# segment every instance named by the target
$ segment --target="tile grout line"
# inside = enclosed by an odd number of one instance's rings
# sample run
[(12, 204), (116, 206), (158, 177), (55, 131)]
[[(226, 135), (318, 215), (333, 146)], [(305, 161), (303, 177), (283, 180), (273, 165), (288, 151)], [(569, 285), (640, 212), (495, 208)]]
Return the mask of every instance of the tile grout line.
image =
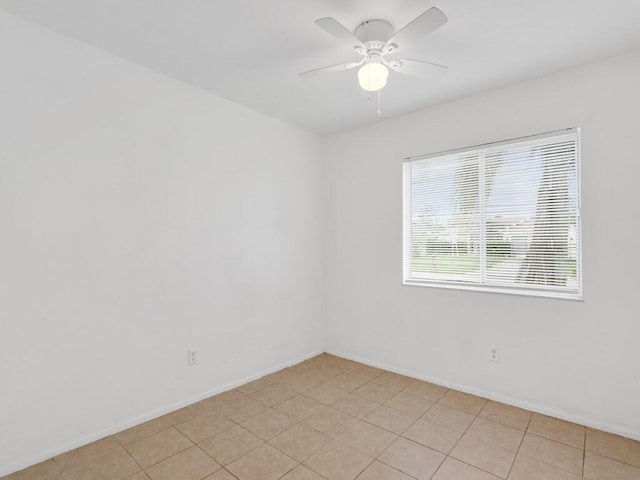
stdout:
[(584, 466), (584, 460), (586, 452), (586, 449), (582, 449), (553, 440), (542, 436), (538, 434), (526, 431), (525, 433), (525, 437), (527, 434), (537, 438), (555, 443), (558, 443), (564, 447), (570, 448), (581, 451), (583, 460), (581, 467), (581, 473), (578, 474), (559, 466), (554, 465), (545, 461), (545, 460), (533, 457), (524, 453), (517, 452), (527, 458), (544, 464), (551, 467), (574, 475), (583, 476)]
[[(329, 404), (324, 404), (324, 408), (330, 407), (354, 419), (355, 421), (354, 425), (363, 420), (364, 419), (343, 411), (338, 408), (332, 406), (341, 399), (348, 395), (352, 393), (355, 394), (355, 391), (349, 391), (345, 389), (336, 386), (329, 383), (331, 379), (335, 378), (346, 372), (342, 370), (342, 372), (322, 382), (340, 389), (346, 392), (345, 395), (338, 398)], [(350, 448), (354, 448), (339, 440), (340, 434), (335, 439), (327, 435), (327, 434), (316, 429), (312, 426), (308, 425), (302, 421), (303, 422), (298, 422), (330, 438), (331, 438), (328, 444), (322, 447), (316, 452), (309, 456), (305, 461), (314, 456), (316, 453), (332, 443), (336, 442), (344, 445)], [(364, 466), (363, 470), (357, 474), (356, 478), (362, 475), (362, 474), (376, 459), (376, 457), (371, 457), (364, 452), (359, 451), (361, 450), (353, 449), (365, 455), (372, 459), (368, 464)], [(309, 469), (320, 476), (324, 478), (324, 476), (312, 468), (308, 466), (303, 462), (299, 462), (298, 465), (302, 465)], [(376, 378), (382, 374), (382, 372), (375, 377), (372, 378), (369, 382), (365, 382), (365, 384), (372, 382), (374, 378)], [(319, 401), (307, 396), (300, 392), (300, 394), (312, 400)], [(365, 397), (358, 395), (359, 397), (368, 400), (372, 400)], [(360, 388), (359, 386), (355, 389)], [(322, 403), (324, 402), (319, 402)], [(311, 416), (314, 414), (310, 415)], [(273, 447), (276, 448), (278, 447)]]
[[(174, 457), (195, 446), (197, 448), (219, 465), (219, 463), (199, 447), (198, 443), (195, 442), (180, 430), (177, 425), (188, 422), (196, 418), (210, 412), (206, 412), (194, 416), (176, 425), (169, 423), (170, 426), (165, 429), (160, 430), (149, 435), (142, 437), (129, 445), (132, 445), (138, 442), (149, 438), (154, 435), (167, 431), (172, 428), (173, 428), (190, 441), (192, 445), (175, 453), (164, 459), (151, 465), (145, 469), (140, 464), (126, 447), (117, 437), (118, 433), (113, 435), (114, 438), (134, 461), (140, 467), (141, 471), (147, 474), (147, 470), (169, 459)], [(210, 410), (226, 418), (229, 418), (219, 412), (207, 404), (205, 404)], [(213, 434), (212, 436), (202, 440), (204, 441), (214, 436)], [(229, 427), (228, 429), (222, 430), (225, 431), (234, 427)], [(233, 422), (230, 418), (229, 420)]]
[[(146, 473), (144, 469), (131, 453), (123, 443), (117, 438), (117, 434), (113, 436), (118, 443), (126, 452), (129, 456), (138, 466), (142, 472)], [(168, 428), (164, 430), (161, 431), (165, 431), (169, 429)], [(145, 437), (143, 438), (147, 438), (149, 437)]]
[(585, 427), (585, 437), (584, 442), (582, 467), (581, 476), (584, 480), (585, 472), (586, 459), (587, 447), (587, 439), (588, 429), (589, 428)]
[(520, 442), (517, 450), (506, 477), (508, 479), (514, 466), (521, 449), (523, 443), (526, 436), (528, 432), (529, 426), (530, 425), (533, 418), (533, 414), (530, 416), (524, 431), (522, 438)]
[[(475, 421), (478, 418), (479, 414), (487, 403), (486, 401), (485, 403), (478, 413), (474, 417), (474, 418), (465, 429), (457, 440), (447, 454), (446, 453), (444, 459), (430, 478), (432, 478), (436, 475), (448, 458), (464, 463), (480, 470), (485, 471), (476, 466), (471, 465), (450, 455)], [(439, 404), (448, 408), (453, 408), (445, 405)], [(446, 395), (444, 394), (440, 397), (442, 398)], [(434, 405), (438, 404), (439, 400)], [(467, 411), (462, 413), (468, 413)], [(492, 472), (486, 472), (491, 473)]]
[[(268, 445), (270, 447), (275, 449), (282, 454), (294, 461), (295, 463), (294, 467), (283, 474), (280, 478), (284, 477), (294, 469), (303, 464), (302, 462), (299, 462), (295, 459), (291, 457), (285, 452), (276, 446), (271, 444), (270, 440), (287, 431), (299, 424), (304, 424), (303, 422), (298, 420), (298, 419), (285, 414), (276, 409), (277, 406), (299, 395), (303, 396), (312, 400), (317, 401), (317, 400), (312, 399), (303, 395), (303, 392), (308, 390), (319, 384), (315, 385), (306, 389), (301, 392), (297, 392), (285, 386), (275, 383), (277, 382), (271, 382), (275, 385), (278, 385), (291, 391), (296, 394), (292, 397), (290, 397), (270, 407), (267, 404), (268, 408), (273, 410), (290, 418), (296, 423), (282, 432), (280, 432), (272, 437), (271, 439), (266, 440), (256, 435), (252, 432), (247, 429), (240, 423), (242, 423), (263, 413), (267, 410), (265, 410), (249, 417), (243, 420), (239, 423), (234, 422), (236, 426), (238, 426), (248, 432), (260, 439), (262, 442), (261, 444), (248, 451), (241, 455), (237, 458), (227, 464), (229, 465), (237, 461), (264, 445)], [(251, 397), (251, 394), (245, 394), (242, 392), (238, 391), (238, 393), (242, 394), (254, 400), (264, 404), (264, 403), (259, 400), (255, 398)], [(228, 470), (226, 465), (221, 465), (223, 469)], [(256, 393), (256, 392), (268, 387), (267, 386), (252, 393)], [(217, 462), (213, 457), (210, 458)], [(320, 384), (324, 383), (326, 382), (321, 381)], [(314, 428), (313, 427), (306, 425), (310, 428)], [(322, 405), (327, 406), (326, 403)], [(261, 380), (258, 379), (254, 381)], [(318, 431), (320, 433), (324, 433), (319, 431)], [(232, 474), (234, 477), (236, 476)]]
[[(235, 425), (241, 428), (249, 433), (253, 435), (257, 438), (262, 441), (262, 443), (253, 448), (234, 459), (225, 465), (219, 462), (205, 451), (204, 453), (206, 454), (215, 461), (220, 464), (223, 469), (228, 470), (227, 466), (243, 457), (248, 454), (252, 452), (266, 443), (263, 439), (254, 434), (241, 425), (236, 423)], [(203, 442), (218, 435), (217, 434), (207, 439), (203, 440)], [(230, 430), (232, 428), (225, 430), (226, 431)], [(222, 431), (218, 433), (223, 433)]]

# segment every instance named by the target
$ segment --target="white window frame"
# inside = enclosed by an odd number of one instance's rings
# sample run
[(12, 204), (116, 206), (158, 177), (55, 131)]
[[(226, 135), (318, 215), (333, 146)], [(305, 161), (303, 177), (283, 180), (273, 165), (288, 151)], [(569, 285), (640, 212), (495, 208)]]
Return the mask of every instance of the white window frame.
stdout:
[[(576, 300), (583, 300), (582, 255), (581, 183), (581, 141), (579, 128), (569, 128), (536, 135), (511, 139), (452, 150), (411, 157), (403, 159), (403, 285), (412, 286), (420, 286), (497, 293)], [(577, 291), (565, 291), (543, 286), (534, 288), (527, 286), (520, 287), (510, 286), (495, 286), (478, 283), (465, 283), (453, 281), (425, 280), (410, 277), (412, 228), (411, 189), (411, 163), (418, 161), (455, 154), (477, 152), (481, 155), (504, 149), (505, 146), (522, 146), (538, 144), (542, 140), (554, 137), (559, 139), (563, 136), (576, 138), (577, 210), (576, 215), (576, 273)], [(485, 219), (481, 218), (481, 242), (485, 243)], [(482, 249), (485, 254), (480, 256), (481, 270), (486, 260), (486, 249)], [(480, 182), (485, 181), (481, 174)]]

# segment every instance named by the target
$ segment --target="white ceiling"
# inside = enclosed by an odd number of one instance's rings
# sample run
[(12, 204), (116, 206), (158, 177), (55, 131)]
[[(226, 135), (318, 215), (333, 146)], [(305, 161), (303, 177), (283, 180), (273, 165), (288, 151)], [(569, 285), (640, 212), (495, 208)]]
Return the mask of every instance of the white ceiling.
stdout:
[(341, 72), (326, 77), (302, 80), (297, 77), (298, 72), (355, 59), (355, 55), (313, 24), (315, 19), (330, 15), (352, 30), (363, 20), (377, 18), (388, 20), (397, 30), (429, 7), (437, 6), (448, 15), (449, 23), (404, 52), (402, 56), (449, 65), (448, 74), (436, 80), (417, 79), (391, 73), (388, 85), (381, 93), (383, 119), (640, 47), (640, 0), (253, 0), (0, 0), (0, 8), (131, 61), (193, 85), (287, 122), (321, 134), (342, 130), (377, 121), (375, 103), (361, 95), (356, 78), (357, 70)]

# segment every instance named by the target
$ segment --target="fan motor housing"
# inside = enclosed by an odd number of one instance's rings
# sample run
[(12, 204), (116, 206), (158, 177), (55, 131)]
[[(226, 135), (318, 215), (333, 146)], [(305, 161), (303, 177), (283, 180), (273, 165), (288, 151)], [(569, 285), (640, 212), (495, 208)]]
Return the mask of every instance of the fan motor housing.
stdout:
[(393, 28), (391, 24), (383, 20), (368, 20), (361, 23), (356, 29), (354, 33), (356, 37), (369, 47), (371, 43), (381, 44), (384, 45), (391, 37), (393, 33)]

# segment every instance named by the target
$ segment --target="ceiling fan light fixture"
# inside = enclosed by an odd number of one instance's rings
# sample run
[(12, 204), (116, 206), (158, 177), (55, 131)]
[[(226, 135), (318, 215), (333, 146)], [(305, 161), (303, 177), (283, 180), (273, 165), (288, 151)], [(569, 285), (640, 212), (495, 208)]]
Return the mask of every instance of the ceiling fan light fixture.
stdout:
[(363, 90), (373, 92), (380, 90), (386, 86), (389, 73), (388, 68), (382, 63), (374, 61), (369, 61), (360, 68), (358, 72), (359, 85)]
[(331, 17), (316, 19), (315, 24), (338, 41), (361, 55), (360, 61), (354, 61), (315, 69), (299, 73), (300, 78), (310, 78), (327, 73), (348, 70), (359, 67), (358, 74), (359, 85), (364, 91), (371, 92), (379, 91), (386, 86), (390, 69), (398, 73), (415, 76), (423, 76), (430, 75), (435, 71), (447, 71), (445, 66), (419, 60), (405, 59), (386, 60), (385, 55), (390, 55), (429, 34), (446, 24), (448, 19), (444, 13), (436, 7), (432, 7), (395, 32), (392, 25), (385, 20), (373, 19), (363, 21), (353, 32)]

